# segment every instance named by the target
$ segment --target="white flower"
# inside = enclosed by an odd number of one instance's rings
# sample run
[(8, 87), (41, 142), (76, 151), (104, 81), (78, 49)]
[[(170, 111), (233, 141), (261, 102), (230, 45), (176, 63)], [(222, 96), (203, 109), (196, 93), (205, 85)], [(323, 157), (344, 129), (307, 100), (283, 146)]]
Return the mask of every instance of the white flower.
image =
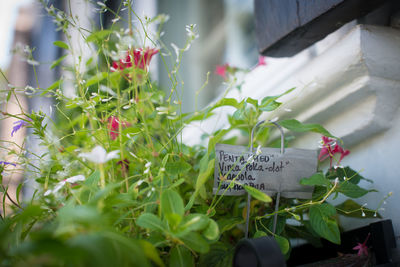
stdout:
[(118, 156), (119, 150), (115, 150), (108, 153), (106, 151), (103, 147), (99, 146), (96, 146), (91, 152), (87, 153), (80, 153), (78, 156), (86, 159), (94, 163), (101, 164), (102, 164), (112, 159), (120, 158)]
[(146, 168), (144, 172), (144, 174), (145, 174), (149, 173), (151, 165), (151, 162), (147, 162), (145, 165), (145, 169)]
[(84, 181), (85, 179), (86, 178), (82, 175), (77, 175), (66, 179), (56, 184), (56, 185), (53, 190), (47, 190), (44, 194), (44, 196), (50, 195), (52, 192), (53, 194), (59, 191), (66, 183), (70, 183), (71, 184), (75, 183), (79, 181)]

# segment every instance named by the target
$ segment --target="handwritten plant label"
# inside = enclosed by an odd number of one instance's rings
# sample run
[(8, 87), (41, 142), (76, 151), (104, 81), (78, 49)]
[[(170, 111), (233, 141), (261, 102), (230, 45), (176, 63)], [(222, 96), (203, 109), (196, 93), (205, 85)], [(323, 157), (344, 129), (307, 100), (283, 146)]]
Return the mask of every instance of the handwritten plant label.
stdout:
[[(301, 185), (299, 181), (303, 178), (309, 177), (317, 171), (317, 151), (313, 150), (289, 148), (285, 149), (285, 153), (281, 154), (279, 148), (261, 148), (261, 153), (258, 154), (249, 152), (249, 148), (245, 146), (237, 146), (222, 144), (216, 144), (215, 150), (216, 154), (213, 194), (222, 194), (225, 190), (225, 195), (241, 195), (247, 193), (241, 184), (251, 186), (271, 196), (280, 191), (282, 197), (307, 199), (312, 197), (313, 187)], [(231, 184), (233, 179), (240, 184)]]

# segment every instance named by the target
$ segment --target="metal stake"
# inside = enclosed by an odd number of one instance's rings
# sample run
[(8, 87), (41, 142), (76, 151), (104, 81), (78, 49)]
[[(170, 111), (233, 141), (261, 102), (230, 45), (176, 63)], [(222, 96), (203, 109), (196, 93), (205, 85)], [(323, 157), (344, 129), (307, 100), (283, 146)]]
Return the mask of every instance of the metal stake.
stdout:
[[(251, 196), (248, 192), (247, 195), (247, 203), (246, 208), (247, 206), (246, 213), (246, 221), (245, 238), (248, 238), (249, 227), (250, 211)], [(273, 232), (274, 234), (276, 230), (277, 220), (277, 213), (276, 213), (279, 209), (280, 193), (281, 195), (280, 188), (279, 186), (279, 190), (277, 193), (275, 209), (275, 212), (273, 226)], [(252, 156), (253, 153), (253, 145), (254, 133), (255, 129), (263, 123), (266, 121), (262, 120), (257, 123), (253, 128), (251, 132), (250, 143), (250, 147), (249, 151)], [(283, 154), (284, 152), (284, 132), (282, 128), (277, 122), (268, 121), (273, 124), (280, 130), (281, 136), (281, 148), (280, 153)]]

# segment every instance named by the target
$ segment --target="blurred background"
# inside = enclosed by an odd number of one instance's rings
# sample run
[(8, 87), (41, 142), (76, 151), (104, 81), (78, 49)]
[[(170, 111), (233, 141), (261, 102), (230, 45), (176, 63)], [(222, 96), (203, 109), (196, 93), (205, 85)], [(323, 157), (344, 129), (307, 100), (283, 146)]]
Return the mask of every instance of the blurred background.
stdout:
[[(162, 41), (166, 47), (173, 51), (172, 43), (180, 47), (184, 46), (187, 38), (185, 29), (186, 25), (195, 24), (199, 35), (189, 50), (184, 54), (179, 74), (184, 83), (182, 96), (184, 112), (193, 111), (195, 102), (195, 92), (201, 88), (207, 79), (207, 72), (210, 72), (208, 83), (202, 90), (199, 96), (198, 103), (199, 108), (203, 107), (221, 92), (220, 88), (223, 78), (216, 75), (215, 70), (216, 66), (228, 63), (233, 66), (244, 68), (249, 68), (257, 64), (258, 56), (255, 39), (253, 8), (253, 0), (206, 0), (202, 1), (170, 0), (166, 1), (154, 0), (132, 0), (135, 13), (140, 17), (154, 17), (158, 14), (169, 14), (169, 20), (164, 24)], [(62, 52), (59, 48), (52, 45), (54, 41), (63, 39), (62, 33), (56, 31), (57, 26), (43, 7), (43, 3), (49, 7), (53, 6), (75, 16), (83, 29), (93, 30), (102, 27), (107, 28), (114, 24), (115, 14), (108, 11), (98, 14), (100, 9), (104, 4), (110, 9), (116, 11), (123, 6), (123, 0), (104, 1), (74, 0), (67, 0), (45, 1), (41, 3), (37, 0), (0, 1), (1, 23), (0, 40), (0, 67), (9, 77), (13, 76), (12, 72), (13, 64), (18, 64), (18, 76), (25, 72), (26, 78), (20, 77), (18, 81), (11, 79), (17, 86), (24, 87), (29, 84), (35, 88), (37, 82), (43, 89), (59, 78), (60, 73), (59, 69), (50, 70), (51, 62), (60, 57)], [(161, 60), (159, 56), (151, 66), (153, 78), (159, 81), (161, 87), (169, 91), (169, 79)], [(31, 64), (25, 64), (28, 51), (23, 51), (26, 44), (33, 50), (32, 54), (38, 76), (37, 80), (32, 74)], [(85, 49), (83, 44), (79, 42), (78, 33), (70, 32), (77, 49), (83, 51), (82, 56), (91, 54), (84, 53)], [(40, 100), (29, 101), (28, 105), (34, 109), (39, 108), (35, 102), (39, 101), (43, 106), (43, 101), (48, 105), (50, 100)], [(121, 17), (128, 18), (127, 11), (120, 11)], [(121, 19), (118, 23), (121, 27), (127, 27)], [(139, 24), (138, 20), (133, 16), (133, 22)], [(26, 56), (17, 58), (21, 54)]]

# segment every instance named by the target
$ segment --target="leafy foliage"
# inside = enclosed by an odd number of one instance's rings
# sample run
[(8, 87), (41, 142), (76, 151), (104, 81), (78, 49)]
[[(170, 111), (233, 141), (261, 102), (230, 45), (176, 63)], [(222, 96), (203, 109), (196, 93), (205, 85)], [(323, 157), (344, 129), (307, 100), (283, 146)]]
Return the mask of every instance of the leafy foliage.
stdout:
[[(41, 112), (2, 115), (23, 120), (40, 141), (44, 152), (38, 155), (22, 147), (18, 164), (26, 169), (26, 175), (37, 182), (39, 188), (29, 200), (16, 202), (6, 209), (5, 200), (8, 196), (8, 187), (1, 185), (0, 195), (4, 199), (0, 221), (0, 264), (6, 266), (16, 265), (83, 266), (231, 266), (234, 245), (243, 237), (246, 197), (213, 196), (212, 184), (215, 162), (215, 144), (224, 142), (235, 143), (229, 135), (238, 130), (247, 138), (262, 115), (280, 108), (279, 98), (292, 92), (293, 88), (277, 96), (267, 96), (260, 100), (251, 98), (239, 99), (223, 97), (202, 110), (191, 113), (181, 113), (181, 91), (178, 73), (181, 58), (197, 35), (192, 25), (187, 27), (188, 35), (186, 46), (176, 50), (176, 56), (170, 69), (171, 87), (169, 92), (163, 91), (151, 79), (148, 67), (151, 57), (145, 54), (151, 49), (143, 46), (146, 41), (157, 46), (151, 50), (166, 61), (167, 55), (174, 56), (155, 34), (153, 39), (135, 40), (132, 27), (125, 31), (111, 29), (94, 31), (84, 37), (86, 42), (97, 47), (96, 53), (86, 62), (64, 67), (74, 75), (76, 96), (68, 97), (60, 90), (66, 81), (60, 79), (45, 89), (35, 88), (38, 93), (56, 99), (54, 121)], [(328, 197), (340, 193), (351, 198), (358, 198), (374, 190), (363, 189), (357, 184), (366, 178), (348, 167), (339, 167), (304, 178), (300, 184), (315, 187), (312, 200), (281, 199), (275, 233), (273, 229), (274, 199), (253, 187), (244, 185), (244, 189), (254, 198), (250, 206), (250, 236), (273, 235), (283, 253), (290, 255), (290, 237), (302, 238), (316, 245), (321, 237), (335, 243), (341, 243), (337, 214), (355, 217), (375, 216), (377, 211), (369, 210), (350, 199), (335, 207), (327, 202)], [(233, 112), (228, 115), (229, 125), (223, 129), (218, 129), (208, 136), (208, 145), (189, 146), (182, 142), (181, 135), (185, 126), (195, 121), (202, 121), (214, 115), (222, 107), (232, 108)], [(68, 28), (74, 26), (67, 15), (51, 6), (47, 10), (66, 34), (66, 42), (58, 41), (53, 44), (69, 52), (72, 48)], [(280, 121), (280, 125), (293, 132), (313, 132), (332, 137), (330, 133), (319, 124), (305, 124), (291, 119)], [(268, 128), (256, 132), (255, 143), (262, 145), (270, 138)], [(153, 21), (162, 24), (165, 18), (160, 16), (143, 20), (144, 31)], [(10, 167), (3, 162), (0, 166), (0, 181)], [(65, 56), (53, 62), (52, 68), (60, 66)], [(294, 226), (286, 223), (295, 218), (301, 226)], [(33, 154), (38, 161), (31, 161), (25, 154)], [(10, 88), (8, 100), (16, 93)], [(85, 64), (85, 71), (80, 71), (79, 64)], [(21, 191), (22, 183), (17, 190), (17, 198)], [(127, 52), (122, 59), (115, 56)], [(232, 81), (233, 87), (241, 88)]]

